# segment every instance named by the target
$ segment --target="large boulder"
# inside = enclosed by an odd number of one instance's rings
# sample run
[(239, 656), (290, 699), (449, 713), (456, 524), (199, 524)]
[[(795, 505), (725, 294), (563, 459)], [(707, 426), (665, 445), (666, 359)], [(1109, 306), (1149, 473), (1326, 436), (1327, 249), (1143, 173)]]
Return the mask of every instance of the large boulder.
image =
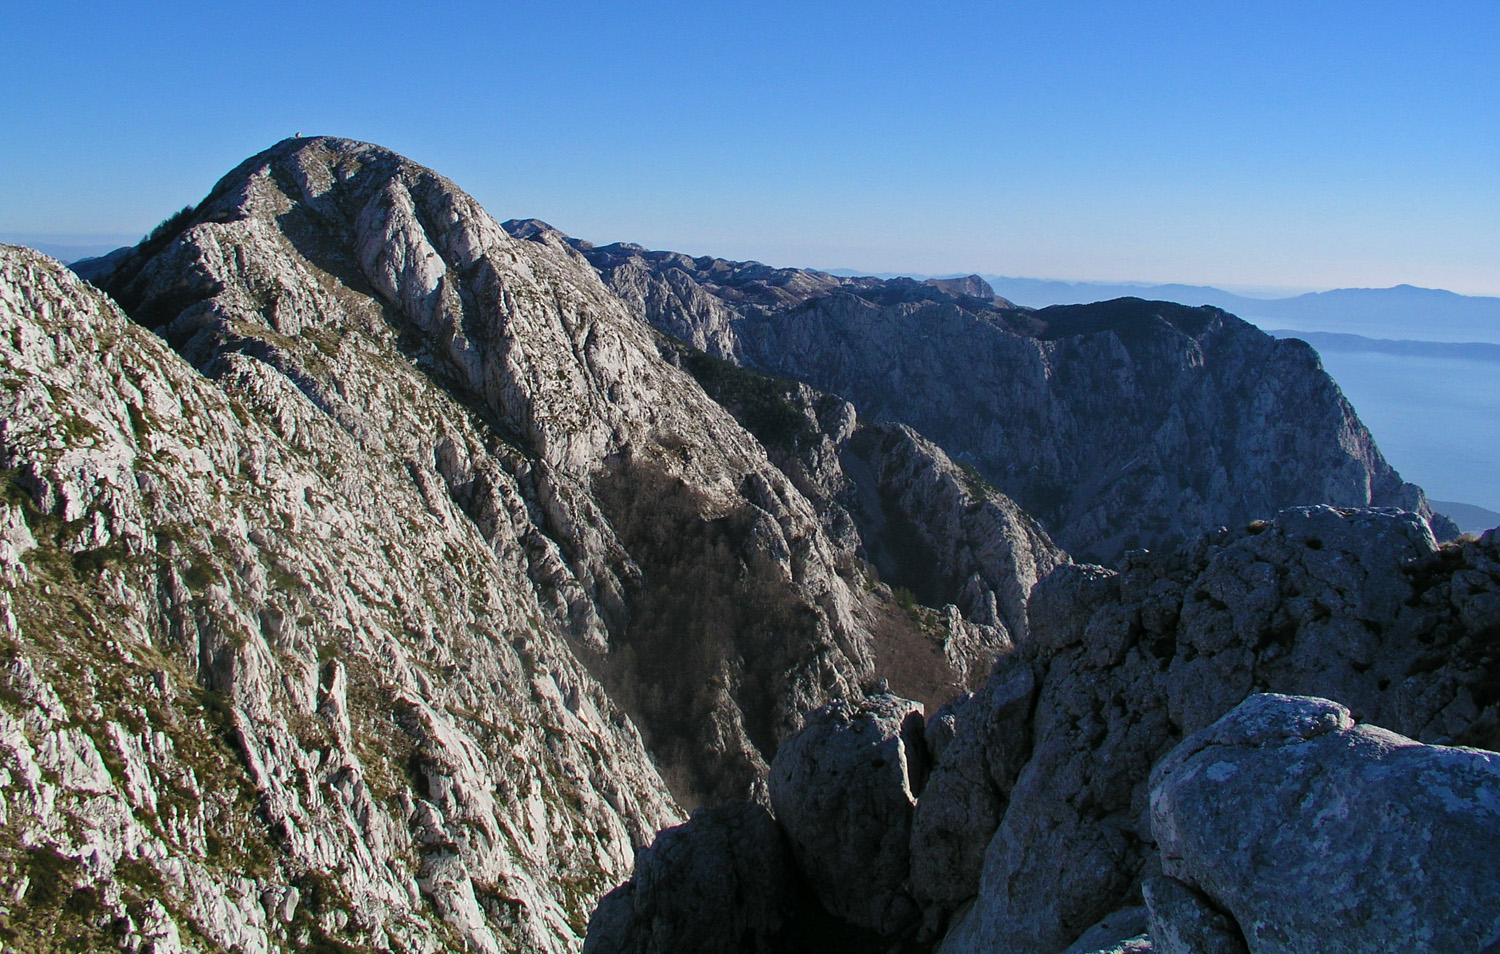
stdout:
[[(956, 914), (941, 949), (953, 952), (994, 947), (1032, 954), (1051, 954), (1067, 946), (1106, 913), (1139, 901), (1140, 881), (1158, 873), (1149, 815), (1149, 775), (1153, 766), (1187, 736), (1210, 725), (1252, 693), (1270, 691), (1335, 699), (1363, 719), (1427, 742), (1500, 743), (1500, 613), (1493, 597), (1500, 592), (1500, 546), (1479, 539), (1439, 547), (1420, 516), (1402, 511), (1297, 508), (1235, 531), (1217, 531), (1171, 554), (1133, 554), (1120, 572), (1085, 566), (1063, 566), (1035, 588), (1029, 604), (1030, 627), (1016, 654), (1032, 666), (1038, 683), (1033, 703), (1007, 731), (1029, 742), (1029, 753), (1011, 785), (994, 790), (1004, 801), (999, 825), (988, 842), (974, 904)], [(971, 730), (963, 723), (949, 749)]]
[(882, 692), (857, 703), (837, 702), (809, 714), (806, 728), (783, 744), (772, 763), (769, 782), (771, 802), (777, 818), (790, 838), (798, 865), (811, 888), (828, 912), (853, 925), (886, 934), (898, 933), (916, 921), (917, 907), (906, 887), (909, 869), (908, 847), (913, 809), (927, 774), (922, 705)]
[(1345, 706), (1318, 698), (1260, 693), (1179, 745), (1154, 769), (1151, 784), (1151, 819), (1165, 874), (1203, 892), (1238, 923), (1253, 954), (1357, 954), (1398, 949), (1409, 953), (1500, 952), (1500, 783), (1500, 755), (1471, 749), (1424, 745), (1381, 728), (1355, 724)]

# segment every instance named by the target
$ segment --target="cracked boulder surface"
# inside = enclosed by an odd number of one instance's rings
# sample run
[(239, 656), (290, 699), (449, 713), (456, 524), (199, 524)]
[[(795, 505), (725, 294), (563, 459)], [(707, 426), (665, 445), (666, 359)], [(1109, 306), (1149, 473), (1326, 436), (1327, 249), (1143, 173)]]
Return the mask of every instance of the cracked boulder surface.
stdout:
[[(1021, 687), (1034, 678), (1034, 695), (1001, 730), (973, 718), (937, 758), (929, 788), (959, 804), (952, 779), (972, 778), (984, 785), (971, 810), (936, 813), (924, 837), (938, 847), (960, 835), (973, 838), (978, 821), (1004, 811), (987, 844), (971, 907), (957, 916), (940, 949), (954, 952), (994, 944), (1038, 954), (1061, 950), (1107, 912), (1139, 902), (1140, 879), (1160, 873), (1150, 822), (1148, 781), (1152, 765), (1185, 737), (1211, 724), (1255, 691), (1333, 698), (1362, 718), (1419, 740), (1494, 742), (1496, 661), (1500, 661), (1500, 534), (1438, 546), (1421, 517), (1398, 511), (1324, 509), (1299, 508), (1239, 530), (1214, 533), (1170, 554), (1138, 554), (1119, 572), (1088, 566), (1062, 566), (1033, 593), (1029, 637), (991, 678)], [(1028, 754), (1018, 772), (1004, 765), (1015, 744), (980, 743), (985, 739), (1024, 739)], [(964, 894), (961, 880), (948, 886), (945, 904)], [(969, 730), (981, 739), (959, 744)]]
[[(1347, 708), (1324, 699), (1259, 693), (1179, 745), (1152, 771), (1151, 818), (1166, 877), (1146, 882), (1153, 938), (1161, 951), (1253, 952), (1257, 954), (1344, 954), (1396, 948), (1421, 954), (1500, 950), (1500, 860), (1492, 848), (1500, 834), (1500, 755), (1480, 750), (1423, 744), (1374, 725), (1356, 725)], [(1201, 902), (1204, 896), (1234, 922)]]

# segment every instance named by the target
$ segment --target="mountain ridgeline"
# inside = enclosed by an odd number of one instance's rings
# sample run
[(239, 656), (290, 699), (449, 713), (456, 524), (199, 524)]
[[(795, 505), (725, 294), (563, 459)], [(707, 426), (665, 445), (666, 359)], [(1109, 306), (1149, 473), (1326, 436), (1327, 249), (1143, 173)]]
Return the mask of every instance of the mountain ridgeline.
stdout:
[[(980, 473), (1042, 523), (1074, 557), (1112, 562), (1128, 549), (1169, 547), (1217, 525), (1232, 526), (1313, 500), (1343, 506), (1395, 506), (1432, 516), (1420, 489), (1400, 481), (1310, 348), (1295, 340), (1278, 341), (1219, 309), (1126, 299), (1083, 305), (1021, 310), (996, 297), (982, 281), (841, 278), (821, 273), (646, 251), (631, 245), (594, 246), (574, 241), (612, 287), (648, 322), (697, 346), (764, 372), (794, 378), (852, 401), (865, 419), (898, 421), (914, 428)], [(1440, 520), (1439, 536), (1452, 536), (1455, 528)]]
[[(0, 934), (16, 950), (513, 952), (675, 949), (802, 950), (1004, 942), (1048, 954), (1139, 894), (1157, 856), (1141, 819), (1151, 761), (1258, 689), (1322, 693), (1424, 740), (1446, 733), (1489, 745), (1497, 709), (1486, 586), (1495, 543), (1439, 550), (1452, 528), (1392, 471), (1307, 345), (1272, 339), (1222, 311), (1134, 300), (1031, 311), (996, 297), (981, 280), (877, 280), (580, 242), (532, 219), (498, 223), (450, 181), (380, 147), (335, 138), (294, 138), (251, 158), (137, 245), (66, 269), (34, 251), (0, 246), (0, 772), (0, 894), (13, 899)], [(784, 831), (844, 831), (819, 813), (845, 732), (880, 742), (877, 857), (823, 855)], [(1029, 899), (1042, 849), (1026, 833), (1050, 826), (1088, 864)], [(1097, 738), (1118, 739), (1123, 754), (1097, 806), (1071, 791)], [(1103, 711), (1087, 686), (1113, 686), (1144, 714), (1126, 725), (1085, 726)], [(1381, 571), (1378, 600), (1315, 551), (1311, 538)], [(730, 910), (694, 907), (693, 884), (745, 881)], [(1303, 576), (1245, 594), (1233, 558), (1262, 575), (1294, 563)], [(1275, 638), (1242, 630), (1239, 603), (1258, 600)], [(1327, 505), (1260, 533), (1284, 507)], [(837, 866), (846, 862), (876, 880), (872, 896)], [(1098, 824), (1124, 839), (1100, 861)], [(1316, 641), (1343, 646), (1319, 665)]]

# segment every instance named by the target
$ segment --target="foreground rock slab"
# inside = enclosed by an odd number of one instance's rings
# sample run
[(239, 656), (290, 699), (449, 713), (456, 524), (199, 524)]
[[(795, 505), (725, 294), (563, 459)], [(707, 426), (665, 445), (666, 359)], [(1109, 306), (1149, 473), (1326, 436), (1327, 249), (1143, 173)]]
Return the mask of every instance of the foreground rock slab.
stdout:
[(1153, 771), (1150, 814), (1165, 874), (1199, 890), (1237, 921), (1252, 954), (1347, 954), (1399, 949), (1408, 952), (1500, 951), (1500, 811), (1500, 755), (1477, 750), (1424, 745), (1378, 727), (1355, 724), (1345, 706), (1317, 698), (1260, 693), (1177, 747)]
[(922, 706), (889, 694), (877, 694), (858, 704), (836, 703), (809, 714), (807, 728), (783, 744), (771, 766), (770, 793), (775, 814), (791, 840), (798, 865), (828, 912), (854, 925), (894, 935), (916, 919), (917, 907), (905, 888), (912, 814), (926, 772)]

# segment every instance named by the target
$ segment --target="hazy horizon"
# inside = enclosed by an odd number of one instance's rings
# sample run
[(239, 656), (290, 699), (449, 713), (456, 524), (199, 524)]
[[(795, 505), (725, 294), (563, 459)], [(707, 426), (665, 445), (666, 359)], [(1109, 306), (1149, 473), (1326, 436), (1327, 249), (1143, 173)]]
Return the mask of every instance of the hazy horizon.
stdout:
[(499, 219), (538, 215), (572, 235), (780, 265), (848, 265), (873, 272), (984, 273), (1250, 288), (1429, 287), (1500, 296), (1500, 93), (1492, 58), (1500, 43), (1500, 5), (1469, 0), (1422, 8), (1354, 3), (1223, 5), (1109, 2), (1046, 6), (957, 3), (919, 10), (896, 4), (776, 3), (715, 8), (672, 0), (641, 5), (432, 3), (418, 12), (392, 3), (261, 4), (253, 12), (170, 0), (147, 8), (25, 5), (10, 9), (0, 75), (18, 94), (0, 102), (0, 234), (142, 234), (181, 206), (199, 201), (235, 165), (293, 133), (337, 135), (382, 144), (453, 179)]
[[(1083, 286), (1139, 286), (1143, 288), (1170, 286), (1209, 287), (1241, 297), (1271, 300), (1338, 290), (1384, 290), (1404, 286), (1427, 288), (1413, 283), (1398, 281), (1386, 286), (1265, 286), (1221, 284), (1191, 279), (1176, 279), (1157, 281), (1138, 279), (1108, 279), (1085, 277), (1064, 277), (1044, 275), (1008, 275), (1003, 277), (1015, 280)], [(0, 233), (0, 242), (35, 247), (41, 245), (75, 248), (94, 248), (105, 252), (137, 244), (146, 234), (104, 234), (70, 233), (52, 235), (32, 233)], [(988, 278), (1000, 276), (995, 270), (918, 272), (911, 270), (880, 271), (843, 266), (787, 262), (761, 262), (774, 267), (803, 268), (837, 274), (877, 276), (906, 276), (915, 278), (954, 277), (975, 274)], [(692, 251), (662, 245), (657, 250), (723, 257), (712, 252)], [(1452, 292), (1470, 297), (1500, 297), (1500, 295), (1473, 295), (1453, 289), (1427, 289)], [(576, 235), (572, 237), (595, 241), (590, 236)]]

